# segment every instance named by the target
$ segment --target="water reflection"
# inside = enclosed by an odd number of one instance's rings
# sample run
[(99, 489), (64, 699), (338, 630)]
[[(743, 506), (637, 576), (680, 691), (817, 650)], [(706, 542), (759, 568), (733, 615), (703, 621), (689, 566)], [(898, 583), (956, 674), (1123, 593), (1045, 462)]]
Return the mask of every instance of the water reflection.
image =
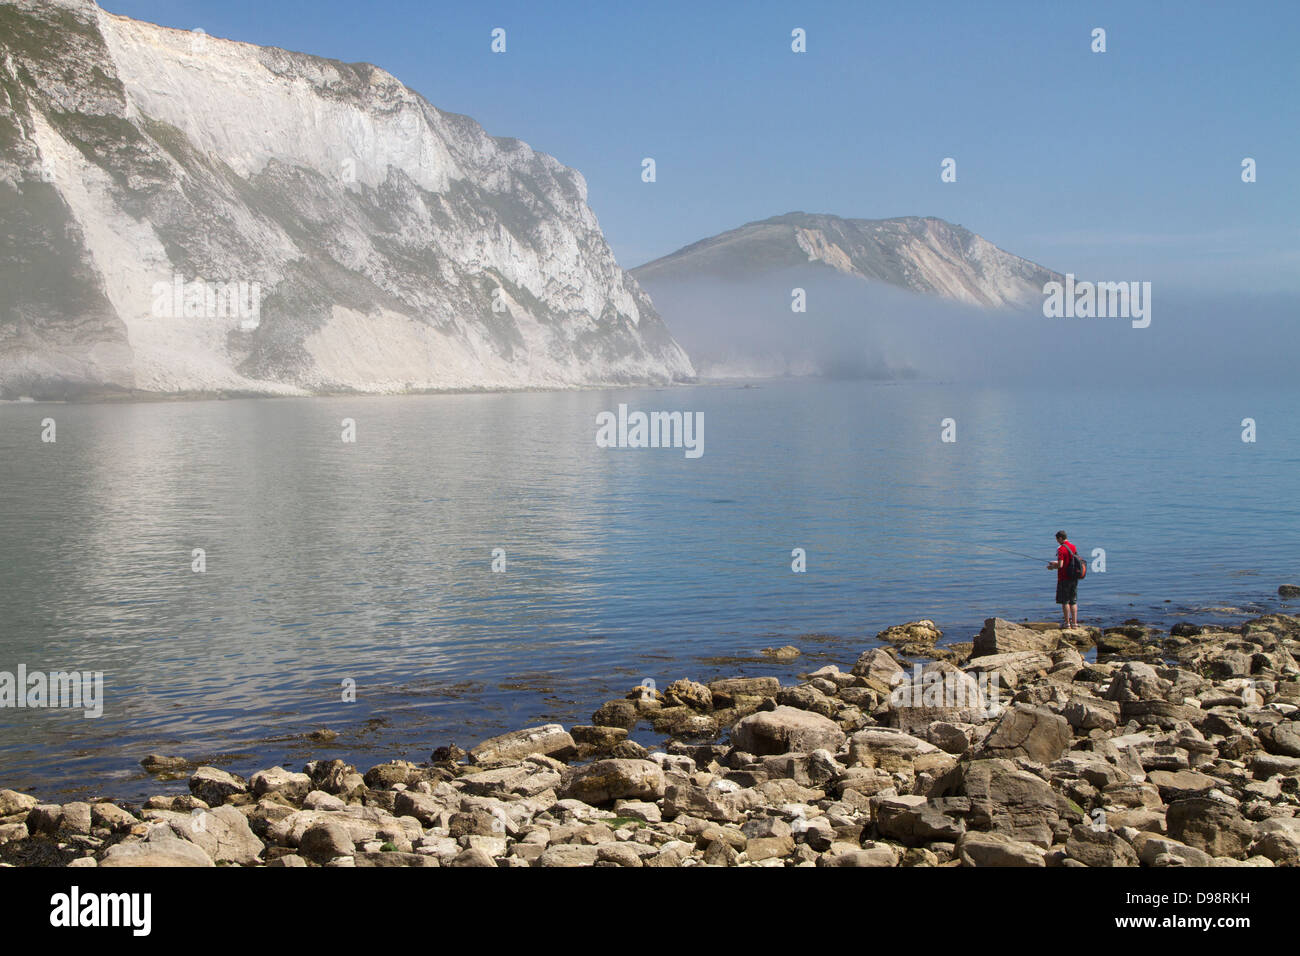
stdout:
[[(1204, 428), (1204, 421), (1239, 418), (1240, 395), (1209, 392), (1100, 395), (1084, 408), (1051, 391), (966, 390), (922, 385), (794, 382), (739, 388), (72, 406), (0, 405), (0, 666), (106, 671), (106, 716), (94, 722), (60, 712), (0, 711), (0, 785), (51, 788), (89, 777), (126, 796), (158, 789), (128, 778), (146, 751), (241, 755), (231, 765), (243, 771), (311, 753), (423, 759), (439, 743), (474, 739), (543, 718), (582, 723), (602, 698), (651, 676), (662, 682), (729, 669), (700, 659), (742, 655), (816, 631), (838, 636), (829, 658), (849, 664), (876, 630), (903, 620), (931, 616), (963, 640), (990, 614), (1052, 616), (1050, 576), (1027, 561), (970, 546), (979, 541), (1048, 556), (1051, 532), (1064, 525), (1081, 545), (1104, 544), (1111, 572), (1089, 577), (1083, 616), (1165, 611), (1164, 602), (1233, 604), (1266, 599), (1280, 581), (1229, 574), (1232, 568), (1284, 567), (1286, 536), (1296, 531), (1293, 404), (1285, 393), (1251, 395), (1249, 407), (1272, 427), (1271, 442), (1247, 450)], [(633, 408), (702, 411), (707, 421), (705, 455), (597, 448), (594, 416), (625, 401)], [(319, 725), (342, 732), (329, 748), (301, 736)], [(58, 443), (39, 443), (39, 420), (58, 419)], [(800, 667), (763, 662), (745, 669), (791, 677)], [(939, 443), (940, 420), (958, 418), (958, 442)], [(808, 573), (791, 573), (791, 549), (807, 551)], [(357, 420), (356, 444), (340, 441), (342, 418)], [(494, 548), (505, 549), (507, 572), (491, 572)], [(206, 572), (191, 572), (192, 549), (205, 550)], [(356, 703), (343, 700), (343, 681), (356, 681)]]

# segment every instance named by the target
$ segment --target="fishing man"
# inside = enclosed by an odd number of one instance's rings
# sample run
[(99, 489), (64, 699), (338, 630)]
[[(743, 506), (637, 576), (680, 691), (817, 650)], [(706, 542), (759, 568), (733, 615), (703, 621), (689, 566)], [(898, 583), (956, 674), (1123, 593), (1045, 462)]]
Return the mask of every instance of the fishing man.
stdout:
[(1056, 533), (1055, 538), (1058, 544), (1057, 559), (1047, 564), (1047, 569), (1057, 569), (1056, 602), (1062, 606), (1065, 627), (1077, 627), (1077, 597), (1078, 579), (1073, 572), (1073, 560), (1077, 553), (1075, 546), (1069, 542), (1065, 531), (1061, 530)]

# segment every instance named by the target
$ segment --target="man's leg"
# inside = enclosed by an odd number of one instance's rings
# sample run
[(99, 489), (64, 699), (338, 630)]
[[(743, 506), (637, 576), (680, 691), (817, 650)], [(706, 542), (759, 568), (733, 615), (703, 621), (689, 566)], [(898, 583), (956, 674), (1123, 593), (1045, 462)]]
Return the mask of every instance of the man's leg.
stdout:
[(1069, 625), (1071, 627), (1078, 627), (1077, 610), (1077, 604), (1071, 604), (1067, 606)]
[(1062, 604), (1063, 620), (1066, 627), (1070, 626), (1070, 621), (1069, 604)]

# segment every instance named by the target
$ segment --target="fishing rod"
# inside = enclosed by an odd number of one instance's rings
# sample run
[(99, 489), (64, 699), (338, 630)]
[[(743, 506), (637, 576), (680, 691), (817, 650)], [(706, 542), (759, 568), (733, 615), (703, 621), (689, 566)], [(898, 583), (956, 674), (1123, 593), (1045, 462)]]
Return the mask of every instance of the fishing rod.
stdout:
[(975, 546), (987, 548), (1022, 557), (1041, 562), (1042, 558), (1029, 555), (1020, 552), (975, 542), (969, 542)]

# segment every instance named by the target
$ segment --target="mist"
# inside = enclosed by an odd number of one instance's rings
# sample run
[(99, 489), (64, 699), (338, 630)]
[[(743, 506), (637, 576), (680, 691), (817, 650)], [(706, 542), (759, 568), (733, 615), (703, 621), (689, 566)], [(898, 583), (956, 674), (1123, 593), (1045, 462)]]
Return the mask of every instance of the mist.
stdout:
[[(1261, 381), (1273, 377), (1294, 378), (1300, 299), (1276, 294), (1198, 296), (1156, 284), (1151, 291), (1151, 325), (1135, 329), (1127, 318), (1047, 318), (1039, 302), (1022, 311), (985, 309), (912, 293), (887, 285), (804, 266), (745, 281), (698, 279), (643, 283), (671, 331), (690, 356), (701, 378), (752, 378), (794, 376), (888, 380), (914, 379), (986, 383), (999, 381), (1054, 382), (1064, 374), (1096, 384), (1213, 379)], [(805, 290), (806, 312), (792, 312), (793, 289)]]

